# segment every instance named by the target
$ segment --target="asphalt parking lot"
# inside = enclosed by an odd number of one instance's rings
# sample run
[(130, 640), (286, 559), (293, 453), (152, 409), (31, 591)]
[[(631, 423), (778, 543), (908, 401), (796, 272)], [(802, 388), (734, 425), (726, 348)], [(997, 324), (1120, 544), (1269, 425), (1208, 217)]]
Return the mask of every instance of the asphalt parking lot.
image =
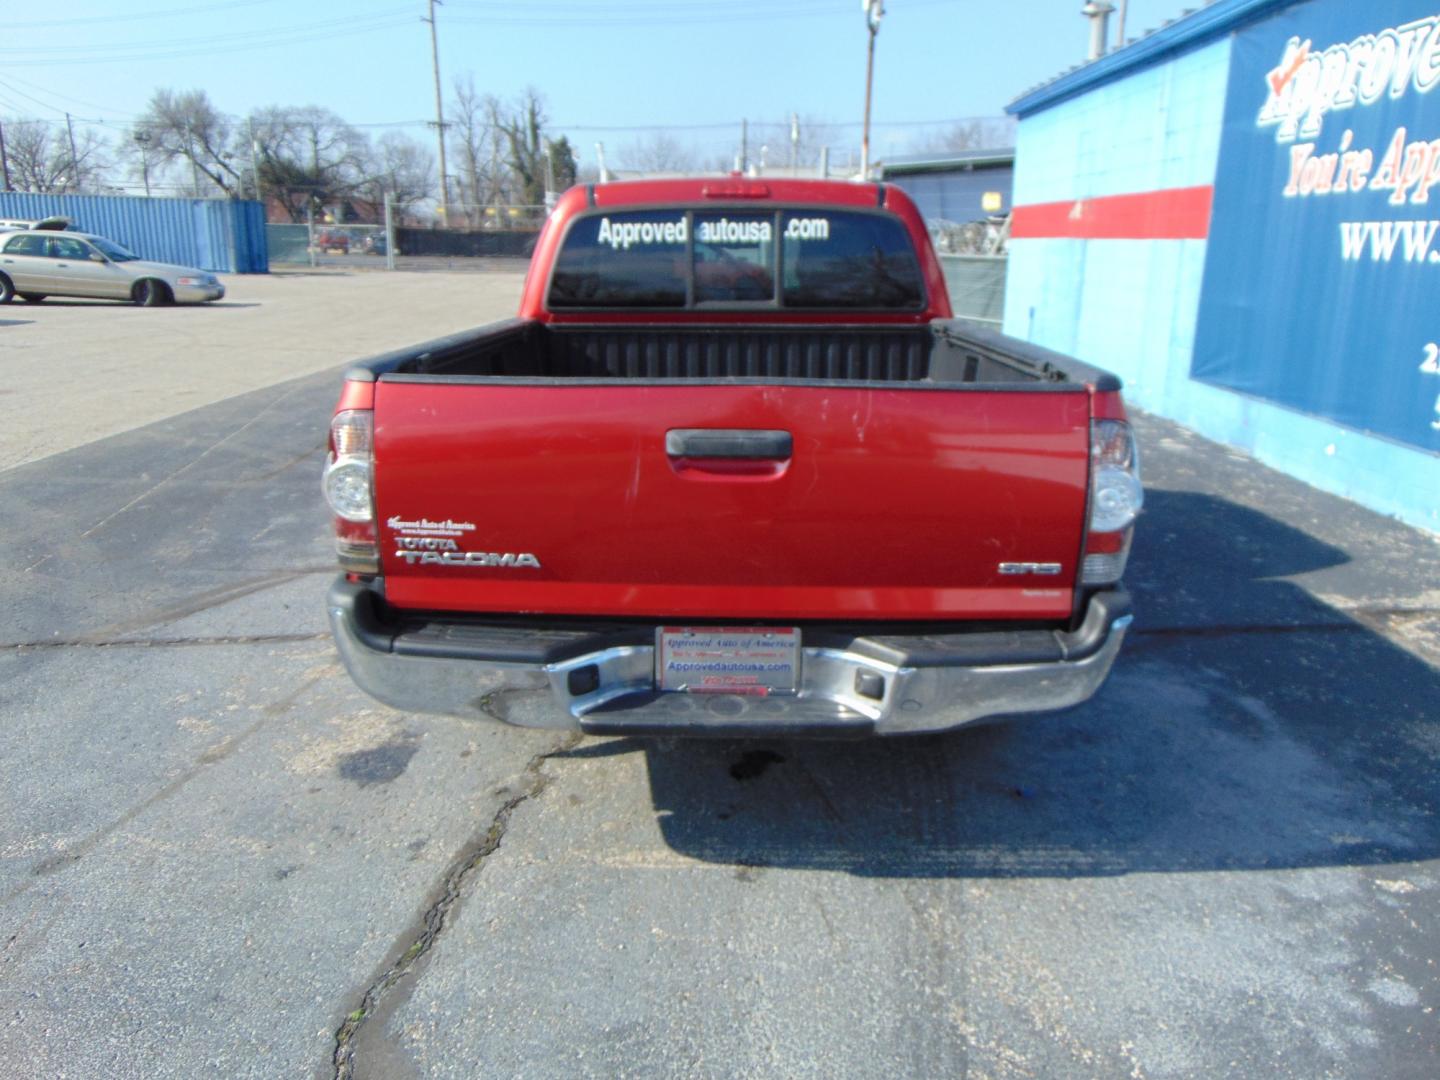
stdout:
[(11, 373), (0, 396), (0, 678), (0, 1074), (23, 1077), (480, 1077), (1434, 1077), (1440, 1048), (1440, 542), (1309, 488), (1161, 420), (1139, 417), (1149, 497), (1128, 576), (1138, 620), (1110, 682), (1095, 700), (1069, 712), (933, 738), (861, 743), (589, 740), (391, 711), (358, 693), (340, 668), (325, 632), (323, 596), (334, 570), (318, 479), (339, 370), (352, 356), (453, 330), (509, 311), (519, 279), (362, 274), (227, 280), (238, 307), (164, 311), (84, 304), (0, 308), (0, 354)]
[(227, 296), (213, 304), (147, 310), (116, 302), (52, 298), (37, 306), (19, 301), (0, 307), (5, 379), (0, 388), (0, 470), (307, 373), (330, 369), (341, 360), (372, 354), (514, 314), (524, 268), (484, 274), (434, 273), (423, 276), (326, 269), (225, 277)]

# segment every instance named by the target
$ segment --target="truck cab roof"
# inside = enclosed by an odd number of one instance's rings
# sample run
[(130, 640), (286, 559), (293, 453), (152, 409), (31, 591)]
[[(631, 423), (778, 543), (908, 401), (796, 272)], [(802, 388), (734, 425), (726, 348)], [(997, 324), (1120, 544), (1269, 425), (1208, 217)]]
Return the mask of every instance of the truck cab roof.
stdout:
[[(550, 322), (598, 322), (629, 321), (686, 323), (744, 321), (770, 323), (854, 321), (856, 310), (870, 310), (863, 322), (920, 324), (952, 316), (944, 276), (919, 210), (904, 191), (890, 184), (792, 178), (721, 175), (680, 178), (648, 179), (577, 185), (561, 195), (538, 237), (519, 312), (521, 317)], [(890, 255), (907, 248), (917, 280), (917, 300), (901, 305), (853, 303), (825, 311), (792, 303), (767, 282), (753, 297), (736, 292), (722, 299), (733, 301), (725, 311), (714, 303), (666, 303), (641, 306), (633, 302), (611, 308), (594, 301), (558, 304), (554, 286), (557, 267), (578, 224), (589, 220), (588, 230), (605, 229), (606, 213), (628, 215), (626, 223), (675, 224), (664, 239), (624, 236), (613, 251), (596, 252), (597, 257), (636, 261), (640, 243), (649, 245), (650, 265), (643, 271), (656, 281), (667, 275), (695, 296), (703, 236), (691, 236), (692, 224), (723, 219), (755, 222), (777, 241), (762, 258), (775, 278), (794, 267), (780, 251), (798, 238), (780, 236), (780, 230), (799, 214), (822, 221), (829, 212), (837, 223), (859, 221), (858, 215), (871, 215), (873, 228), (887, 230)], [(727, 267), (706, 266), (709, 275), (733, 273), (744, 279), (745, 266), (726, 251), (706, 249)], [(674, 268), (660, 266), (667, 254), (678, 258)], [(643, 216), (650, 212), (675, 211), (673, 218)], [(598, 243), (609, 243), (610, 232), (607, 228)], [(890, 225), (874, 222), (873, 217), (890, 218)], [(598, 239), (588, 236), (584, 241), (594, 249)]]

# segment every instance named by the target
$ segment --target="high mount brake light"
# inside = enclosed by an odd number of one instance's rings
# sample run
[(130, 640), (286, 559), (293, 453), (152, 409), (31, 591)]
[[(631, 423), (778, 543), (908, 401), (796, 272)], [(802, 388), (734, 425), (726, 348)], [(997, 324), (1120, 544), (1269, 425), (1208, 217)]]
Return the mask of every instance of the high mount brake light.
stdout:
[(751, 198), (755, 199), (768, 198), (770, 194), (770, 190), (767, 184), (732, 181), (719, 184), (708, 184), (702, 187), (701, 195), (705, 198)]
[(1085, 555), (1081, 571), (1081, 582), (1085, 585), (1109, 584), (1120, 580), (1127, 562), (1134, 522), (1143, 506), (1144, 497), (1140, 479), (1138, 448), (1128, 423), (1115, 419), (1096, 419), (1091, 422), (1090, 514)]
[(343, 410), (332, 418), (330, 434), (331, 449), (322, 483), (325, 496), (336, 517), (335, 524), (337, 556), (342, 568), (353, 573), (374, 574), (379, 572), (378, 535), (374, 519), (373, 474), (373, 412), (366, 410)]

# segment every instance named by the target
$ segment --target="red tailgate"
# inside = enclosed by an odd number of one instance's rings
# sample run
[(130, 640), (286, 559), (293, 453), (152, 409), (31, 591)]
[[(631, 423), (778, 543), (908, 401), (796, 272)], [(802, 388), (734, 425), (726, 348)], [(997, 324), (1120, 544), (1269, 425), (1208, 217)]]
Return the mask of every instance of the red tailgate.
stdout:
[[(398, 607), (457, 611), (771, 619), (1068, 618), (1086, 499), (1089, 409), (1086, 391), (1020, 391), (748, 386), (434, 384), (381, 381), (376, 389), (375, 482), (387, 599)], [(761, 459), (710, 456), (705, 430), (755, 433)], [(1058, 564), (1060, 573), (1001, 571), (1000, 564)]]

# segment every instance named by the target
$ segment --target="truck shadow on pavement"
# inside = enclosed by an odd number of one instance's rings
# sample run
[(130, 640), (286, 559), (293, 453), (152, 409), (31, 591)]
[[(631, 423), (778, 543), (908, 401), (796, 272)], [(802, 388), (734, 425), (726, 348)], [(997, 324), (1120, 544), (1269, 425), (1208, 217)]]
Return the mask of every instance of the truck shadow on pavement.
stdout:
[(939, 736), (857, 742), (624, 741), (575, 750), (577, 756), (644, 750), (659, 829), (672, 850), (696, 859), (743, 866), (829, 869), (878, 877), (1057, 876), (1381, 864), (1440, 856), (1440, 675), (1433, 667), (1347, 615), (1318, 601), (1284, 577), (1347, 563), (1346, 553), (1254, 510), (1212, 496), (1152, 490), (1130, 575), (1138, 622), (1107, 685), (1093, 701), (1069, 711)]

